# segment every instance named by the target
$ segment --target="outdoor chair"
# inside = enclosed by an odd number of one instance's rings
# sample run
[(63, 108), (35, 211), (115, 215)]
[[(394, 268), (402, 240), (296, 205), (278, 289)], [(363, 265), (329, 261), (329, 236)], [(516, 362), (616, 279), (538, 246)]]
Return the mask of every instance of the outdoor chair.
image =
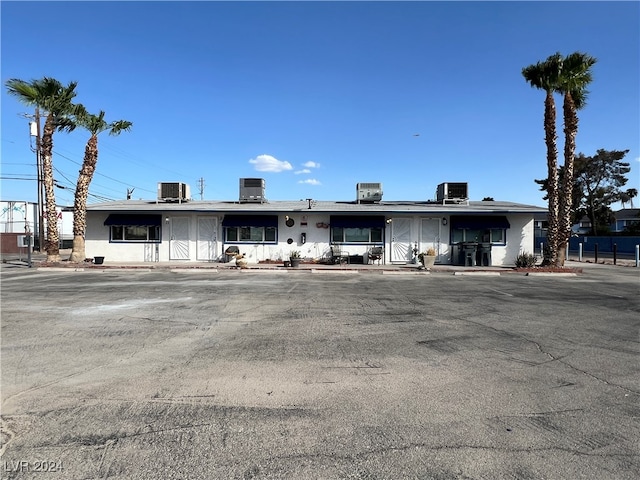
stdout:
[(383, 247), (373, 247), (369, 250), (368, 255), (368, 259), (367, 263), (377, 261), (378, 265), (380, 265), (381, 261), (382, 260), (384, 255), (384, 251)]
[(349, 253), (345, 251), (339, 246), (331, 246), (332, 264), (340, 264), (344, 262), (349, 263)]

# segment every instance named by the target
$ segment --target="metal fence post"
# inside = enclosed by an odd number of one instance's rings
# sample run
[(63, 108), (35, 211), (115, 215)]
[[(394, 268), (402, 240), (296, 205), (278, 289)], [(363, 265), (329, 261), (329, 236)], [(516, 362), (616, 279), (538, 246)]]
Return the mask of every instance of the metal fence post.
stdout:
[(581, 241), (579, 244), (579, 261), (582, 262), (583, 260), (583, 244)]
[(595, 243), (594, 246), (594, 263), (598, 264), (598, 243)]
[(613, 246), (613, 264), (616, 265), (617, 263), (617, 243), (614, 243)]
[(635, 248), (635, 266), (637, 269), (640, 265), (640, 245), (636, 245)]

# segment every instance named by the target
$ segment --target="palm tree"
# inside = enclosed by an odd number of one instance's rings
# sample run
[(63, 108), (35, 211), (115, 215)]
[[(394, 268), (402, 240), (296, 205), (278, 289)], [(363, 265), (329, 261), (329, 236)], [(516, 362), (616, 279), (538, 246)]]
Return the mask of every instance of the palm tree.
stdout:
[(69, 261), (78, 262), (85, 260), (86, 207), (89, 189), (96, 167), (98, 159), (98, 135), (107, 130), (110, 135), (117, 136), (122, 132), (131, 130), (132, 122), (120, 120), (108, 123), (104, 120), (105, 112), (101, 110), (98, 115), (89, 114), (81, 105), (75, 116), (76, 124), (88, 130), (91, 135), (85, 147), (85, 152), (82, 166), (77, 181), (74, 200), (73, 231), (73, 246)]
[(574, 167), (578, 121), (577, 111), (585, 106), (588, 93), (587, 86), (592, 81), (591, 67), (596, 63), (597, 59), (581, 52), (575, 52), (564, 58), (562, 62), (561, 73), (556, 91), (564, 95), (563, 111), (565, 140), (564, 151), (564, 169), (563, 182), (559, 199), (559, 220), (558, 247), (556, 265), (563, 265), (566, 252), (566, 246), (571, 234), (573, 206)]
[(8, 93), (18, 98), (21, 103), (42, 109), (46, 115), (39, 153), (42, 163), (43, 181), (45, 193), (46, 225), (47, 233), (45, 243), (45, 249), (47, 253), (47, 261), (56, 262), (60, 260), (59, 253), (59, 239), (54, 184), (52, 155), (53, 151), (53, 135), (55, 131), (72, 131), (75, 127), (74, 123), (70, 120), (69, 115), (73, 114), (75, 106), (71, 100), (76, 96), (75, 89), (78, 82), (70, 82), (66, 87), (57, 80), (49, 77), (44, 78), (27, 82), (19, 79), (10, 79), (6, 83)]
[(634, 188), (630, 188), (620, 194), (620, 200), (623, 209), (626, 208), (626, 203), (630, 203), (630, 208), (634, 209), (633, 198), (634, 198), (638, 196), (638, 190)]
[(558, 153), (556, 145), (556, 113), (555, 102), (553, 94), (557, 90), (562, 64), (562, 57), (560, 53), (556, 53), (545, 60), (524, 68), (522, 74), (532, 87), (546, 91), (544, 106), (544, 121), (545, 141), (547, 149), (547, 159), (548, 177), (547, 181), (548, 207), (547, 249), (544, 253), (543, 265), (547, 265), (552, 263), (557, 256), (559, 223), (558, 166)]

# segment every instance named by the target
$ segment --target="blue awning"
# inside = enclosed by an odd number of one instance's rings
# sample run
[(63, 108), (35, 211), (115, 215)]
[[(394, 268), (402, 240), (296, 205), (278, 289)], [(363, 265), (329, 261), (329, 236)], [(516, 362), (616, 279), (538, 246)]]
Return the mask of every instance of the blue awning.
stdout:
[(109, 226), (117, 225), (118, 226), (161, 226), (162, 215), (134, 214), (110, 214), (104, 222), (104, 225)]
[(222, 222), (222, 226), (227, 227), (278, 227), (278, 215), (225, 215), (225, 216)]
[(356, 215), (351, 216), (345, 215), (332, 215), (330, 218), (330, 223), (331, 227), (354, 228), (385, 228), (385, 216), (376, 216), (372, 215), (368, 216)]
[(494, 215), (458, 215), (456, 216), (452, 215), (450, 219), (451, 228), (458, 229), (506, 229), (511, 228), (506, 216)]

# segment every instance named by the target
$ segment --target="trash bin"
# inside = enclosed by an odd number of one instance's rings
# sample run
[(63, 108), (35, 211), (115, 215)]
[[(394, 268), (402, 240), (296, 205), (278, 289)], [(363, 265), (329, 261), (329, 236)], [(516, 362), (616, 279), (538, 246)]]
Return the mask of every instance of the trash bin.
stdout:
[(477, 258), (477, 264), (481, 266), (492, 266), (491, 251), (491, 243), (484, 242), (478, 245)]
[(453, 265), (459, 266), (464, 265), (464, 254), (462, 246), (462, 242), (457, 242), (459, 243), (452, 244), (452, 253), (451, 260)]
[(94, 259), (94, 264), (100, 265), (104, 263), (104, 256), (95, 256)]
[(476, 264), (477, 248), (478, 244), (474, 242), (463, 242), (462, 247), (463, 257), (464, 261), (462, 264), (465, 266), (475, 266)]

